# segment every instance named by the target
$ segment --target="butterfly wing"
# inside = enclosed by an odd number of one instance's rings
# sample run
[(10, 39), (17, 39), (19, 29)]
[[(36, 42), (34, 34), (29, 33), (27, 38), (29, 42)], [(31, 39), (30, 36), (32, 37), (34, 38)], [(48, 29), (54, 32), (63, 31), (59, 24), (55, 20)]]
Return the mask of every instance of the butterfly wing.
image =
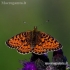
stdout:
[(59, 49), (63, 47), (62, 46), (58, 41), (48, 34), (42, 32), (38, 32), (37, 35), (37, 42), (35, 47), (34, 48), (33, 53), (40, 54), (42, 54), (49, 51), (54, 51)]
[(40, 55), (46, 52), (46, 49), (43, 49), (43, 47), (39, 45), (36, 45), (32, 51), (34, 53)]
[(30, 31), (26, 32), (25, 32), (15, 35), (17, 36), (14, 36), (7, 41), (6, 40), (6, 44), (11, 48), (14, 48), (19, 52), (24, 54), (27, 53), (31, 52), (31, 48), (30, 45), (31, 47), (30, 42), (30, 38), (31, 34), (30, 36)]

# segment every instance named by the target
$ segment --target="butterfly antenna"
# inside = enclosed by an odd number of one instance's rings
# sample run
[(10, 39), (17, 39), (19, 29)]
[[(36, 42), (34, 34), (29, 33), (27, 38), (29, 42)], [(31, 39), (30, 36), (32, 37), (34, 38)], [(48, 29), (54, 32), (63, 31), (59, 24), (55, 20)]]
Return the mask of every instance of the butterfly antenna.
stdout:
[(23, 24), (31, 26), (33, 25), (28, 23), (29, 22), (23, 21)]
[[(42, 23), (37, 26), (39, 26), (45, 23)], [(48, 22), (49, 22), (49, 20), (45, 21)]]
[[(34, 26), (34, 31), (36, 29), (37, 31), (37, 27), (45, 23), (42, 23), (37, 26)], [(25, 21), (23, 21), (23, 23), (28, 25), (28, 23)], [(46, 23), (50, 21), (48, 20), (47, 20)], [(32, 24), (29, 24), (30, 25), (32, 26)]]

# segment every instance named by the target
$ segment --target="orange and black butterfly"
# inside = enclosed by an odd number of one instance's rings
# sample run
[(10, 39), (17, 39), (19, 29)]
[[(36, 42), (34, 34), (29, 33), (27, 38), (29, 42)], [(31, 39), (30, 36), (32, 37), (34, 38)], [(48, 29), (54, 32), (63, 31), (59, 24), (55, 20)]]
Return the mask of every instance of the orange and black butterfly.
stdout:
[(34, 30), (32, 31), (23, 32), (16, 35), (11, 38), (7, 41), (6, 40), (6, 44), (11, 48), (14, 48), (19, 52), (24, 54), (32, 52), (33, 53), (40, 55), (49, 51), (54, 51), (59, 49), (63, 47), (62, 46), (58, 41), (48, 34), (45, 33), (40, 31), (37, 31), (37, 27), (34, 27)]

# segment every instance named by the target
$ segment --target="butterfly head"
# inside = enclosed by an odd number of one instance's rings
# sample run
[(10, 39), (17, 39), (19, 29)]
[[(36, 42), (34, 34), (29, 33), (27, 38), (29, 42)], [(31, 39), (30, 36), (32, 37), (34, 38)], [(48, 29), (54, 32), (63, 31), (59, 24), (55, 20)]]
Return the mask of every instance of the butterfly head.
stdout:
[(34, 26), (34, 31), (37, 31), (37, 26)]

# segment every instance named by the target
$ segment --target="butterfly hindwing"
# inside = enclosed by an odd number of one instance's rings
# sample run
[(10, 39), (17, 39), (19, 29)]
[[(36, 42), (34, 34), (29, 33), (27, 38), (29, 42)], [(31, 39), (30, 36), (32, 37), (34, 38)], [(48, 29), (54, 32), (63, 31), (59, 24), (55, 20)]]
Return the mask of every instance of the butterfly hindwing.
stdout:
[(27, 46), (23, 45), (21, 47), (17, 49), (18, 51), (19, 52), (23, 54), (28, 53), (32, 52), (30, 51), (32, 50), (30, 45)]
[(7, 41), (6, 40), (6, 44), (11, 48), (14, 48), (18, 50), (18, 52), (23, 53), (27, 53), (31, 52), (30, 41), (29, 43), (30, 39), (30, 31), (28, 32), (23, 32), (19, 34), (18, 34), (15, 36), (14, 36)]
[(40, 55), (46, 52), (46, 49), (42, 49), (44, 48), (40, 45), (36, 45), (33, 50), (32, 52), (36, 54)]

